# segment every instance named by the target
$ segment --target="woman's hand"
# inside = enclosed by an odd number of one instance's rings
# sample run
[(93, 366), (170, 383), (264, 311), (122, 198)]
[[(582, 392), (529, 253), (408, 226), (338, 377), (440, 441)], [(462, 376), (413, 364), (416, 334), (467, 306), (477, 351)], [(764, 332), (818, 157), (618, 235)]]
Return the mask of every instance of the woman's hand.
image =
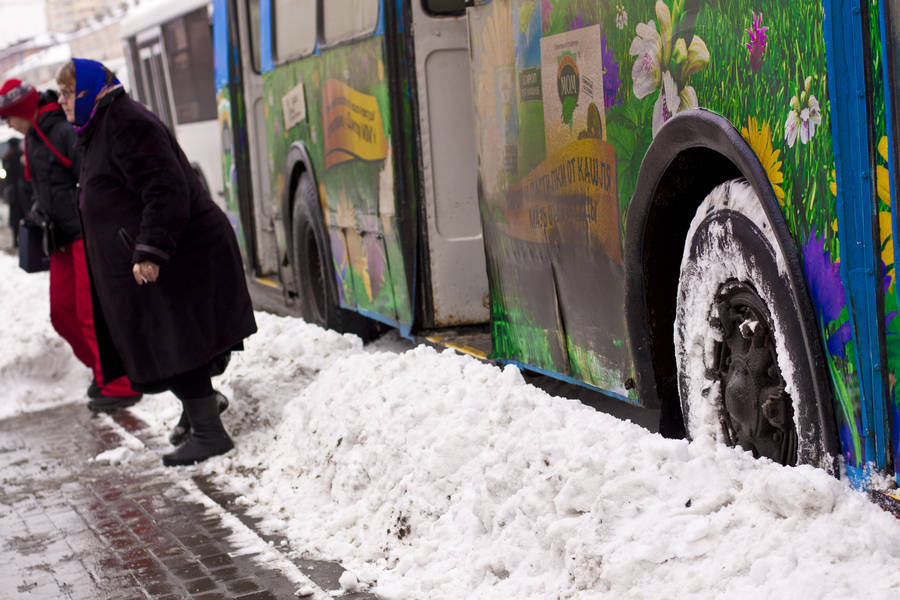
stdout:
[(142, 285), (145, 283), (152, 283), (157, 280), (159, 273), (159, 266), (151, 261), (144, 261), (133, 265), (133, 273), (135, 280), (138, 285)]

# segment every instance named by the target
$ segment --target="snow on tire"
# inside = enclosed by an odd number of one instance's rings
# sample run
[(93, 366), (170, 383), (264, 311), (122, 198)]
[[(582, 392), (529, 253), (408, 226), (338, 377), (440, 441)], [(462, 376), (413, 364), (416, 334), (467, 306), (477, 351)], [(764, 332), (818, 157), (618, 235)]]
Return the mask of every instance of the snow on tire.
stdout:
[(733, 180), (715, 187), (700, 205), (690, 227), (682, 258), (674, 333), (679, 392), (688, 436), (694, 440), (705, 435), (783, 464), (809, 463), (827, 468), (815, 395), (810, 383), (817, 374), (808, 371), (807, 349), (802, 340), (799, 310), (792, 294), (784, 254), (753, 188), (745, 180)]

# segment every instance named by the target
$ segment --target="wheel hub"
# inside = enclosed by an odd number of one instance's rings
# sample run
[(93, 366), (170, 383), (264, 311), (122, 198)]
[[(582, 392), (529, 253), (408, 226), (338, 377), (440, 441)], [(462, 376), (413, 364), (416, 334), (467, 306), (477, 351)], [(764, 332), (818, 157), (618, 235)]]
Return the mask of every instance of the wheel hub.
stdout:
[(716, 342), (714, 348), (714, 364), (707, 375), (721, 384), (721, 419), (728, 443), (751, 451), (755, 457), (765, 456), (781, 464), (795, 464), (797, 456), (797, 439), (791, 398), (785, 389), (785, 383), (778, 365), (774, 334), (771, 327), (771, 319), (766, 304), (749, 284), (733, 280), (723, 285), (717, 294), (710, 325), (721, 333), (721, 341)]

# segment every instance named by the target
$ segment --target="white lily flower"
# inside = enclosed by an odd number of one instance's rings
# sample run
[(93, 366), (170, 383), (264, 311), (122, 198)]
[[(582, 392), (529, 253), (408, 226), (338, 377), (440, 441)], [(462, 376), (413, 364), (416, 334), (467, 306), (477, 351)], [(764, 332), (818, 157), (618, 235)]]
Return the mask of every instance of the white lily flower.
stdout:
[(821, 126), (822, 118), (819, 104), (815, 96), (810, 95), (806, 101), (806, 105), (802, 107), (803, 96), (799, 102), (795, 96), (791, 100), (792, 108), (785, 123), (785, 138), (790, 148), (795, 144), (798, 136), (802, 144), (807, 144), (814, 137), (817, 127)]
[(628, 51), (635, 59), (632, 69), (633, 92), (637, 98), (641, 99), (658, 90), (658, 95), (654, 104), (652, 119), (652, 129), (654, 137), (665, 122), (679, 111), (700, 107), (696, 90), (687, 84), (691, 76), (706, 67), (710, 60), (710, 54), (704, 41), (699, 36), (692, 36), (688, 45), (685, 37), (675, 38), (671, 11), (664, 0), (657, 0), (655, 4), (656, 19), (645, 23), (637, 23), (635, 36)]
[(646, 23), (639, 23), (636, 28), (637, 36), (632, 42), (629, 53), (636, 57), (632, 70), (633, 88), (636, 98), (643, 98), (659, 88), (661, 79), (661, 41), (654, 21)]
[(616, 7), (617, 14), (616, 17), (616, 25), (619, 30), (624, 29), (627, 25), (628, 19), (628, 15), (623, 5), (619, 4)]

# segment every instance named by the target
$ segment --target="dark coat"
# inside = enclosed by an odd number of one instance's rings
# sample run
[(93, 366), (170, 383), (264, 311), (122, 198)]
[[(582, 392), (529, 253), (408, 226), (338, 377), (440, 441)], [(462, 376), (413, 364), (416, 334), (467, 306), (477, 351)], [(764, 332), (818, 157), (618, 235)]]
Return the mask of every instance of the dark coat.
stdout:
[(4, 193), (6, 200), (10, 205), (9, 224), (15, 233), (17, 229), (19, 221), (31, 208), (31, 186), (25, 181), (24, 170), (21, 160), (23, 153), (20, 147), (9, 145), (2, 158), (2, 164), (6, 174)]
[[(79, 200), (94, 301), (94, 317), (103, 374), (107, 381), (126, 373), (136, 388), (151, 391), (162, 381), (208, 364), (220, 354), (240, 347), (243, 339), (257, 330), (235, 234), (225, 214), (212, 202), (172, 134), (158, 118), (119, 89), (102, 98), (94, 115), (79, 135), (84, 151)], [(158, 282), (138, 286), (133, 278), (132, 265), (148, 259), (160, 266)]]
[[(41, 115), (37, 121), (37, 126), (48, 140), (60, 154), (71, 161), (71, 167), (66, 167), (49, 147), (44, 142), (33, 126), (25, 136), (25, 146), (30, 173), (34, 200), (40, 213), (52, 223), (54, 228), (54, 242), (57, 247), (62, 247), (82, 237), (79, 217), (75, 203), (75, 191), (78, 180), (80, 157), (76, 149), (76, 135), (72, 126), (66, 119), (64, 112), (60, 108)], [(40, 106), (56, 101), (55, 95), (48, 97), (46, 93), (42, 96)]]

